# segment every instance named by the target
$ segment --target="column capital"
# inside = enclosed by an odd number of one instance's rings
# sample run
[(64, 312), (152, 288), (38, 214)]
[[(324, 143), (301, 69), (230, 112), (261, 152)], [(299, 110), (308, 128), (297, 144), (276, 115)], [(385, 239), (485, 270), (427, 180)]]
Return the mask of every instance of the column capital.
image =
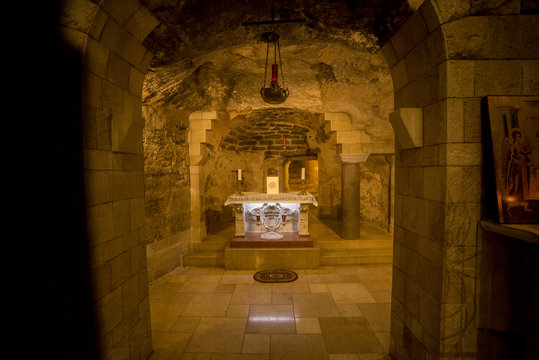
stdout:
[(343, 163), (361, 163), (366, 162), (370, 154), (371, 153), (358, 153), (354, 154), (340, 154), (336, 155), (336, 158), (338, 162)]

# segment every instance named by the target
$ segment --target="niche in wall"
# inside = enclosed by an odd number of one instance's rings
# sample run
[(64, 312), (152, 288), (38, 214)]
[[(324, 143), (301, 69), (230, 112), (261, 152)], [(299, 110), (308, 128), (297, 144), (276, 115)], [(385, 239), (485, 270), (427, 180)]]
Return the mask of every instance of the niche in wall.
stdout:
[(284, 166), (284, 191), (289, 192), (300, 191), (302, 186), (301, 173), (301, 169), (305, 167), (305, 190), (318, 198), (319, 193), (318, 188), (319, 188), (318, 175), (318, 161), (316, 157), (301, 157), (303, 158), (286, 159)]

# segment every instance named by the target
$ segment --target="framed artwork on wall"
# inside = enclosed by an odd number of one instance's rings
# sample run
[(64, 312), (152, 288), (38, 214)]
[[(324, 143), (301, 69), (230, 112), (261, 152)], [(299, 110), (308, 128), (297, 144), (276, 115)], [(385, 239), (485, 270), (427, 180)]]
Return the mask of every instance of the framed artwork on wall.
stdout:
[(483, 99), (484, 123), (483, 131), (485, 168), (486, 202), (487, 208), (485, 212), (493, 220), (500, 223), (539, 223), (539, 96), (489, 96)]

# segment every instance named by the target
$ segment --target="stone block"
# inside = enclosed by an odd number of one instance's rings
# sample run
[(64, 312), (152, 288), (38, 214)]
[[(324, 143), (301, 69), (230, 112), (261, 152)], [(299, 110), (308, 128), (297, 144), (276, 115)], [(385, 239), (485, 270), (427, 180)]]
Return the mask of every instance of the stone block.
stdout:
[(475, 85), (475, 96), (500, 95), (520, 95), (522, 83), (522, 61), (512, 60), (484, 60), (475, 62), (475, 77), (474, 81)]
[(85, 71), (83, 75), (83, 84), (84, 84), (82, 92), (82, 102), (84, 105), (88, 105), (97, 109), (103, 109), (103, 91), (102, 78), (89, 71)]
[(397, 194), (408, 195), (409, 187), (409, 168), (407, 167), (399, 166), (395, 168), (395, 191)]
[(425, 42), (428, 52), (429, 61), (430, 67), (434, 67), (446, 59), (447, 59), (447, 53), (445, 41), (443, 32), (441, 27), (439, 27), (431, 33), (427, 38)]
[(134, 273), (142, 271), (147, 268), (147, 262), (145, 244), (138, 244), (130, 250), (131, 271)]
[(489, 57), (489, 18), (484, 16), (471, 17), (467, 16), (458, 20), (443, 25), (443, 29), (445, 37), (447, 52), (447, 58), (452, 59), (480, 59)]
[(395, 137), (397, 141), (402, 149), (408, 149), (423, 146), (423, 113), (421, 108), (400, 108), (390, 114), (389, 120), (395, 132)]
[(118, 236), (127, 233), (131, 228), (131, 217), (130, 200), (121, 200), (119, 201), (114, 201), (112, 204), (112, 213), (114, 225), (114, 236)]
[(438, 333), (440, 328), (440, 323), (441, 319), (440, 315), (441, 311), (441, 302), (437, 299), (426, 292), (422, 292), (422, 295), (420, 299), (420, 322), (428, 332), (433, 333)]
[(107, 70), (109, 54), (109, 50), (105, 47), (98, 41), (92, 38), (88, 38), (86, 51), (84, 53), (84, 64), (85, 68), (92, 72), (100, 77), (105, 78), (107, 74)]
[(86, 149), (84, 153), (84, 164), (85, 170), (112, 170), (112, 153), (108, 151), (102, 151), (98, 150)]
[(136, 310), (135, 314), (137, 319), (138, 317), (139, 293), (139, 282), (138, 275), (136, 274), (130, 277), (121, 287), (122, 291), (122, 305), (124, 313), (130, 313)]
[(415, 12), (405, 23), (393, 36), (390, 41), (398, 57), (401, 58), (427, 37), (429, 33), (423, 18), (420, 12)]
[(103, 80), (102, 84), (103, 108), (104, 111), (107, 111), (113, 114), (117, 114), (123, 112), (123, 92), (122, 87), (107, 80)]
[(423, 119), (424, 141), (424, 145), (431, 145), (444, 143), (447, 141), (446, 122), (445, 116), (446, 112), (446, 101), (442, 100), (430, 104), (423, 108)]
[(436, 201), (445, 201), (446, 181), (446, 167), (439, 166), (424, 167), (423, 196), (426, 199)]
[(404, 305), (407, 311), (416, 319), (420, 319), (420, 307), (421, 299), (423, 292), (413, 279), (407, 277), (405, 285), (405, 301)]
[(442, 150), (440, 164), (443, 165), (482, 165), (482, 143), (448, 143), (441, 146), (446, 150)]
[(351, 120), (349, 115), (345, 113), (325, 113), (325, 117), (326, 121), (330, 121), (330, 131), (351, 131)]
[(445, 222), (446, 218), (445, 205), (442, 199), (439, 201), (429, 201), (428, 208), (429, 216), (428, 214), (429, 231), (428, 238), (433, 241), (441, 245), (444, 241), (445, 231)]
[(116, 201), (133, 197), (134, 193), (133, 180), (133, 172), (115, 171), (109, 171), (106, 175), (106, 192), (108, 201)]
[(123, 252), (123, 242), (121, 237), (116, 237), (111, 240), (106, 242), (102, 244), (102, 251), (103, 261), (106, 262), (119, 255)]
[(131, 268), (131, 255), (129, 251), (127, 251), (114, 258), (110, 260), (111, 270), (111, 277), (112, 281), (111, 286), (115, 288), (122, 284), (126, 280), (130, 277), (132, 273)]
[(137, 229), (144, 226), (145, 222), (145, 208), (144, 197), (140, 196), (135, 198), (130, 199), (130, 205), (129, 203), (130, 213), (130, 229), (132, 230)]
[(143, 154), (142, 138), (142, 134), (144, 123), (141, 117), (134, 115), (136, 114), (122, 113), (112, 114), (111, 125), (111, 138), (113, 151), (139, 154)]
[(123, 317), (122, 307), (122, 303), (121, 288), (116, 288), (109, 293), (103, 298), (97, 302), (96, 306), (97, 318), (101, 326), (100, 328), (103, 333), (107, 333), (113, 329), (117, 324), (119, 324)]
[(474, 60), (448, 60), (439, 64), (438, 71), (440, 84), (438, 88), (439, 98), (454, 97), (470, 97), (474, 96), (475, 63)]
[(207, 139), (206, 130), (200, 129), (190, 129), (188, 132), (188, 142), (191, 143), (203, 143), (207, 141)]
[(211, 119), (190, 119), (189, 122), (189, 128), (193, 130), (210, 130), (213, 128), (215, 120)]
[(159, 20), (154, 17), (146, 7), (141, 6), (129, 19), (126, 23), (125, 27), (138, 41), (142, 42), (159, 24)]
[(446, 101), (446, 124), (447, 142), (464, 142), (464, 110), (463, 99), (457, 98), (447, 98)]
[(129, 88), (129, 78), (131, 67), (129, 63), (112, 51), (109, 56), (108, 64), (107, 69), (107, 80), (108, 80), (120, 86), (124, 89)]
[(407, 70), (405, 65), (405, 61), (400, 61), (390, 68), (391, 78), (392, 76), (394, 90), (398, 90), (404, 87), (408, 82), (408, 77)]
[(537, 49), (539, 48), (539, 39), (536, 34), (536, 30), (539, 26), (539, 21), (535, 15), (521, 15), (519, 16), (489, 16), (489, 41), (490, 58), (497, 59), (538, 59)]
[(113, 220), (112, 203), (106, 203), (104, 204), (100, 204), (88, 207), (87, 226), (88, 224), (89, 240), (91, 245), (96, 246), (104, 243), (113, 238)]
[(453, 246), (477, 246), (477, 225), (479, 221), (481, 212), (479, 203), (462, 203), (458, 204), (447, 204), (446, 217), (444, 227), (446, 235), (446, 244)]
[(203, 113), (202, 111), (200, 115), (202, 120), (216, 120), (217, 118), (217, 111), (204, 111)]
[(522, 95), (534, 95), (539, 94), (539, 60), (525, 60), (523, 63)]
[(110, 292), (111, 288), (111, 279), (110, 264), (106, 263), (92, 269), (92, 279), (93, 277), (92, 286), (93, 293), (97, 302)]
[[(481, 142), (482, 138), (481, 111), (481, 102), (480, 98), (473, 98), (471, 99), (464, 99), (463, 103), (464, 119), (464, 142)], [(539, 66), (539, 62), (537, 65)]]
[(407, 196), (405, 197), (403, 197), (403, 225), (406, 229), (416, 233), (424, 236), (428, 236), (428, 221), (417, 221), (417, 219), (428, 219), (428, 200)]
[(440, 2), (436, 1), (433, 5), (437, 8), (437, 12), (441, 23), (442, 24), (449, 22), (453, 20), (459, 19), (469, 15), (470, 7), (470, 0), (455, 0), (448, 2)]
[[(408, 195), (416, 197), (423, 197), (423, 191), (424, 171), (424, 167), (410, 167), (408, 173), (409, 178), (408, 181)], [(425, 179), (425, 181), (429, 181), (429, 179)]]
[(471, 8), (470, 10), (472, 15), (486, 15), (490, 14), (494, 15), (509, 14), (520, 14), (521, 4), (521, 0), (502, 0), (504, 1), (496, 0), (470, 0)]
[(440, 19), (438, 17), (437, 11), (433, 5), (432, 1), (422, 1), (421, 6), (420, 4), (419, 10), (421, 13), (427, 26), (428, 31), (432, 33), (441, 23)]
[(88, 32), (99, 9), (98, 5), (88, 0), (70, 0), (62, 2), (62, 13), (60, 17), (60, 24), (63, 26), (84, 32)]
[(144, 79), (144, 73), (134, 67), (130, 67), (129, 80), (129, 91), (134, 95), (140, 98), (141, 96)]
[(413, 81), (421, 76), (430, 70), (429, 55), (427, 48), (424, 43), (420, 43), (405, 56), (404, 61), (406, 68), (407, 78), (409, 82)]
[(446, 170), (447, 180), (446, 190), (447, 192), (447, 202), (450, 203), (466, 202), (473, 203), (478, 203), (481, 199), (481, 166), (448, 166)]
[(396, 63), (398, 59), (394, 49), (391, 44), (391, 42), (387, 42), (382, 46), (381, 50), (384, 57), (389, 67), (391, 67)]
[(120, 24), (125, 24), (128, 19), (132, 17), (135, 12), (139, 9), (140, 5), (139, 0), (125, 0), (120, 2), (113, 0), (105, 0), (101, 2), (102, 8)]

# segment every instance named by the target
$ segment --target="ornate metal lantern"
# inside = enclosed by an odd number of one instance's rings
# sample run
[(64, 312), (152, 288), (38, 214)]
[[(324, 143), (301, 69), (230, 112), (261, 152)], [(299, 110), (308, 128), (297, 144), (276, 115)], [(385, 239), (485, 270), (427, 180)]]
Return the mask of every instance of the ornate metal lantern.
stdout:
[[(281, 58), (279, 42), (280, 35), (275, 32), (275, 25), (282, 23), (301, 23), (305, 21), (305, 19), (297, 19), (275, 20), (275, 8), (271, 8), (271, 21), (249, 22), (241, 23), (245, 26), (254, 25), (271, 25), (271, 31), (262, 33), (260, 39), (267, 44), (264, 75), (264, 81), (260, 90), (260, 93), (264, 101), (271, 104), (279, 104), (284, 102), (288, 97), (290, 93), (284, 82), (284, 76)], [(268, 87), (266, 84), (268, 69), (268, 65), (270, 54), (270, 46), (273, 50), (273, 62), (271, 65), (271, 80)], [(283, 86), (279, 85), (279, 68), (280, 70)]]
[[(279, 43), (279, 35), (273, 31), (269, 32), (266, 32), (261, 35), (261, 39), (267, 43), (266, 58), (265, 64), (264, 81), (260, 93), (264, 101), (271, 104), (279, 104), (285, 101), (289, 95), (289, 90), (285, 86)], [(270, 52), (270, 46), (273, 47), (273, 64), (271, 64), (271, 82), (269, 83), (269, 87), (266, 87), (266, 83), (268, 68), (268, 64)], [(279, 67), (281, 71), (281, 78), (283, 81), (283, 88), (279, 84)]]

